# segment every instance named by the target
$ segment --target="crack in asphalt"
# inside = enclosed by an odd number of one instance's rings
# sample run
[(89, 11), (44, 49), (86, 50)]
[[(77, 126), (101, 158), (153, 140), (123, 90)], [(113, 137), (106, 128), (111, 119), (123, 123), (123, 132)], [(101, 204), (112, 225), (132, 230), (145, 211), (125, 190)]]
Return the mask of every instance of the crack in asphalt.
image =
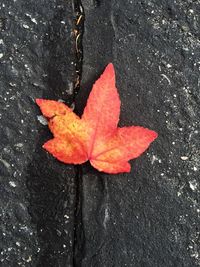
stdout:
[[(74, 228), (73, 251), (73, 266), (77, 267), (81, 266), (82, 257), (84, 249), (84, 230), (82, 220), (82, 166), (78, 165), (74, 167), (75, 169), (75, 195), (74, 218)], [(85, 16), (83, 6), (81, 0), (73, 0), (73, 9), (75, 14), (74, 25), (75, 48), (76, 58), (75, 69), (77, 75), (73, 86), (74, 90), (73, 98), (73, 102), (75, 102), (75, 99), (80, 89), (80, 86), (82, 74), (83, 54), (83, 50), (82, 41), (84, 30), (84, 22)]]

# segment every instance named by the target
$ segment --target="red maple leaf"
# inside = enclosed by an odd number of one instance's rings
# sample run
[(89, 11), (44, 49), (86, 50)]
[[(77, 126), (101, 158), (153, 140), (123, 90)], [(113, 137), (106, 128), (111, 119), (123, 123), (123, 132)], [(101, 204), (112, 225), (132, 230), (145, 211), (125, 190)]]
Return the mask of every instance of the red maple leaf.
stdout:
[(115, 84), (115, 74), (113, 65), (110, 63), (106, 68), (104, 72), (101, 76), (95, 83), (89, 96), (83, 115), (79, 117), (68, 107), (63, 103), (51, 100), (37, 99), (36, 102), (39, 106), (44, 116), (49, 119), (48, 126), (55, 137), (47, 142), (42, 146), (55, 157), (59, 160), (65, 163), (76, 164), (81, 164), (89, 160), (92, 166), (101, 171), (111, 173), (130, 172), (130, 165), (128, 161), (141, 155), (149, 146), (152, 141), (157, 137), (157, 133), (151, 130), (139, 126), (123, 127), (121, 128), (117, 127), (119, 119), (120, 109), (120, 99)]

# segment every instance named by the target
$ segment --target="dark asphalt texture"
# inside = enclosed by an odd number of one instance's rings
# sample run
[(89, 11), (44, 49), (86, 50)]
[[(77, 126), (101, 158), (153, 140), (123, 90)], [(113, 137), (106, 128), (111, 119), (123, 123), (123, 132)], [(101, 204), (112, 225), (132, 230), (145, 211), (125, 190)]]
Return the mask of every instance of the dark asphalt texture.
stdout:
[[(80, 89), (77, 94), (74, 86), (77, 76), (77, 54), (74, 33), (77, 14), (74, 8), (81, 1), (48, 0), (22, 1), (1, 0), (0, 6), (0, 150), (0, 267), (69, 267), (73, 266), (96, 267), (200, 267), (200, 151), (200, 38), (200, 1), (183, 0), (142, 0), (138, 1), (128, 0), (82, 0), (85, 16), (84, 31), (82, 47), (83, 52), (82, 77)], [(70, 106), (75, 98), (75, 109), (78, 114), (82, 112), (92, 85), (110, 61), (115, 65), (117, 84), (122, 104), (120, 120), (120, 126), (129, 125), (140, 125), (153, 129), (159, 133), (159, 137), (145, 154), (131, 162), (132, 169), (130, 174), (108, 175), (94, 170), (88, 162), (78, 169), (72, 165), (64, 165), (45, 152), (41, 146), (51, 136), (34, 101), (35, 98), (60, 99)]]

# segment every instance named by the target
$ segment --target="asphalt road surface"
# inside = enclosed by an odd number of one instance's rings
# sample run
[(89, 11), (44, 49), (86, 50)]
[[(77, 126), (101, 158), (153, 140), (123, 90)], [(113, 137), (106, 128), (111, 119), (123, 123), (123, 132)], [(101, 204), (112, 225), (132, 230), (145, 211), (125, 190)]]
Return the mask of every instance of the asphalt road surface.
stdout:
[[(80, 1), (50, 0), (2, 0), (0, 4), (0, 161), (0, 260), (2, 267), (77, 267), (200, 267), (200, 126), (200, 27), (200, 2), (189, 0), (171, 0), (167, 1), (143, 0), (138, 1), (128, 0), (82, 0), (82, 10)], [(115, 65), (117, 84), (122, 104), (120, 120), (120, 126), (129, 125), (142, 125), (159, 132), (159, 137), (145, 154), (131, 162), (132, 170), (129, 174), (110, 175), (101, 173), (94, 169), (87, 163), (82, 166), (64, 165), (45, 152), (41, 146), (51, 135), (35, 102), (36, 98), (61, 100), (70, 105), (75, 106), (76, 113), (81, 114), (92, 85), (110, 61)]]

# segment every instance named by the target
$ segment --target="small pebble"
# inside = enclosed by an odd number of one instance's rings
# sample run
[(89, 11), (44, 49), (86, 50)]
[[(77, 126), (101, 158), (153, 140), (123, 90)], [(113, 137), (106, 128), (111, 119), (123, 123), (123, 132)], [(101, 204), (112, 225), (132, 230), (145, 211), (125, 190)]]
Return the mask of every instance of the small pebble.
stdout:
[(181, 156), (181, 159), (184, 161), (188, 160), (188, 157), (186, 156)]
[(38, 121), (43, 125), (46, 125), (44, 126), (48, 125), (48, 121), (47, 120), (44, 116), (40, 115), (38, 116), (37, 117)]
[(16, 186), (15, 182), (11, 181), (9, 182), (10, 186), (11, 186), (15, 188), (17, 185)]
[(16, 244), (19, 248), (20, 247), (20, 243), (18, 242), (16, 242)]
[(29, 26), (25, 24), (21, 25), (26, 29), (29, 29)]

